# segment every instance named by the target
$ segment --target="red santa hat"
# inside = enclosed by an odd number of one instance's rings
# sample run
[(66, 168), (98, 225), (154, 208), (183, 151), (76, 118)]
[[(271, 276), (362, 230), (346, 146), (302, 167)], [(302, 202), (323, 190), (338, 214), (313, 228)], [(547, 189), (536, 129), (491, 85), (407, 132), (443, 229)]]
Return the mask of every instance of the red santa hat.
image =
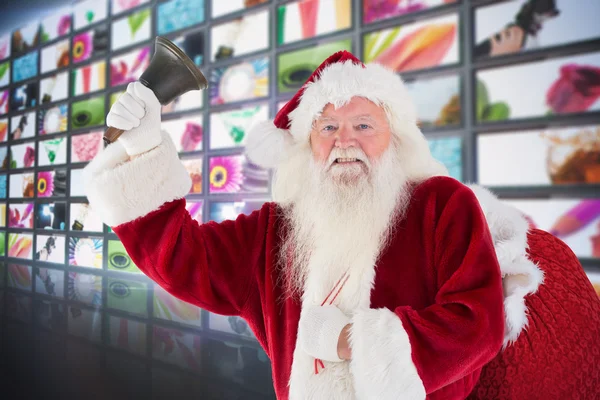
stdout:
[(363, 97), (384, 108), (387, 114), (392, 133), (398, 136), (403, 152), (406, 156), (406, 166), (409, 177), (418, 180), (437, 175), (447, 175), (447, 169), (432, 157), (427, 142), (418, 127), (415, 107), (411, 101), (407, 90), (400, 76), (378, 64), (364, 64), (348, 51), (339, 51), (327, 58), (311, 75), (303, 86), (294, 96), (277, 114), (274, 120), (257, 124), (249, 132), (246, 147), (246, 154), (251, 162), (266, 168), (274, 168), (283, 160), (293, 143), (308, 142), (313, 122), (320, 114), (326, 105), (330, 103), (337, 108), (348, 102), (353, 97)]

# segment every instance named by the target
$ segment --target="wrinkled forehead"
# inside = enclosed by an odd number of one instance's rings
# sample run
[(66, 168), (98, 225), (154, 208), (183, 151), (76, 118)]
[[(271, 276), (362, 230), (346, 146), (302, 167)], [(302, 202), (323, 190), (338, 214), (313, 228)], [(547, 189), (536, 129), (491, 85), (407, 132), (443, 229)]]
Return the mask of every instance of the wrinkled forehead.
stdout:
[(385, 108), (367, 99), (360, 97), (353, 97), (347, 102), (340, 104), (329, 103), (315, 116), (314, 120), (319, 121), (346, 119), (354, 119), (352, 120), (364, 119), (379, 120), (387, 117)]

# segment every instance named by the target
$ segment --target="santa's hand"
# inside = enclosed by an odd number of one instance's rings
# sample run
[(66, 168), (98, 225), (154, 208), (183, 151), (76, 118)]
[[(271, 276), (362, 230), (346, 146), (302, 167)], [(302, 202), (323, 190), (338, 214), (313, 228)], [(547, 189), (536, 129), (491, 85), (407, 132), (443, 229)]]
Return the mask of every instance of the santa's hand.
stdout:
[(126, 93), (122, 94), (111, 108), (107, 116), (106, 121), (108, 126), (114, 127), (126, 131), (117, 139), (123, 146), (129, 156), (135, 156), (146, 152), (158, 146), (161, 142), (161, 106), (153, 91), (139, 82), (131, 82), (127, 88)]
[(335, 306), (327, 305), (325, 306), (308, 306), (303, 309), (299, 323), (298, 334), (298, 344), (302, 350), (314, 358), (334, 362), (341, 362), (343, 360), (338, 353), (338, 343), (343, 330), (350, 322), (350, 318)]

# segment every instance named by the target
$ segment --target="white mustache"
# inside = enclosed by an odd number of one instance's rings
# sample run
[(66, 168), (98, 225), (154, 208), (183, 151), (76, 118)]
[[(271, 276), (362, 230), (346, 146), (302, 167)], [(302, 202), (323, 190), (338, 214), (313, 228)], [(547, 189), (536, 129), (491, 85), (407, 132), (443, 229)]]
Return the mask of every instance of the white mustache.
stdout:
[(337, 148), (333, 148), (328, 158), (327, 162), (327, 166), (332, 166), (336, 159), (343, 158), (353, 158), (363, 162), (366, 166), (370, 168), (370, 163), (368, 158), (364, 152), (360, 149), (355, 147), (349, 147), (351, 148), (343, 149)]

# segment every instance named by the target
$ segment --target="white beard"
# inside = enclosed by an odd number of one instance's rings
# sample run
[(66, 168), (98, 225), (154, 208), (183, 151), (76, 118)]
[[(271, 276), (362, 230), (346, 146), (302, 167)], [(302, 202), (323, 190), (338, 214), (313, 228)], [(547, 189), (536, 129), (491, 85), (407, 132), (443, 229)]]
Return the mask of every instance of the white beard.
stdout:
[[(284, 240), (280, 255), (282, 272), (289, 296), (302, 296), (302, 305), (320, 305), (347, 270), (350, 276), (334, 304), (350, 317), (357, 308), (368, 308), (377, 259), (390, 237), (395, 222), (402, 218), (410, 200), (406, 177), (397, 145), (392, 142), (388, 150), (369, 169), (368, 175), (363, 174), (353, 181), (361, 167), (355, 166), (349, 168), (349, 174), (325, 171), (327, 167), (314, 161), (309, 147), (298, 149), (290, 159), (278, 169), (273, 190), (274, 200), (281, 204), (290, 231)], [(314, 375), (313, 359), (296, 347), (290, 382), (290, 399), (308, 398), (351, 399), (354, 392), (347, 362), (339, 363), (325, 363), (326, 368)], [(334, 150), (331, 156), (367, 159), (355, 150), (338, 151)]]

